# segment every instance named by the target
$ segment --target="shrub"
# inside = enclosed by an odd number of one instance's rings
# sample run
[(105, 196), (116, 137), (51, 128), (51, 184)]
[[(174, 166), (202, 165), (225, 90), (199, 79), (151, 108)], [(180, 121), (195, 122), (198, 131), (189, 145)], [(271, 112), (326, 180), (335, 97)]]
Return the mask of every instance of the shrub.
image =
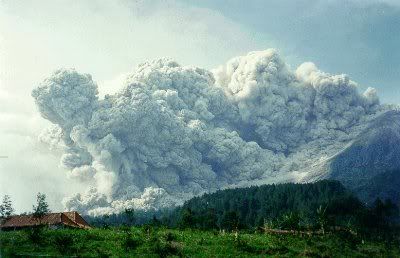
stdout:
[(296, 212), (291, 212), (287, 214), (286, 214), (280, 219), (279, 224), (280, 228), (284, 229), (288, 229), (295, 230), (299, 229), (300, 217), (298, 213)]
[(167, 232), (165, 236), (165, 240), (169, 242), (173, 241), (177, 239), (176, 235), (175, 235), (171, 232)]
[(175, 243), (169, 242), (165, 242), (158, 240), (159, 241), (155, 241), (152, 247), (153, 252), (161, 257), (166, 257), (170, 255), (174, 255), (181, 256), (181, 253), (179, 248)]
[(125, 249), (126, 250), (134, 250), (142, 244), (142, 241), (138, 238), (134, 237), (130, 234), (127, 234), (123, 241), (123, 246)]
[(265, 252), (267, 251), (262, 248), (260, 248), (250, 245), (247, 240), (246, 240), (237, 232), (235, 233), (234, 244), (235, 248), (243, 252), (246, 252), (252, 254), (260, 254)]
[(176, 236), (169, 232), (163, 237), (159, 237), (157, 233), (153, 233), (150, 239), (151, 249), (152, 251), (160, 257), (166, 257), (170, 255), (173, 255), (182, 256), (182, 254), (180, 248), (179, 243), (173, 241), (176, 237)]
[(62, 254), (68, 254), (75, 253), (76, 251), (74, 247), (74, 239), (70, 234), (64, 233), (59, 233), (58, 235), (57, 233), (53, 239), (53, 243), (56, 249)]
[(359, 236), (354, 234), (347, 230), (341, 230), (343, 231), (338, 231), (337, 234), (343, 241), (344, 242), (349, 245), (350, 248), (354, 249), (358, 246), (357, 245), (361, 244), (362, 241), (360, 237)]
[(37, 227), (32, 227), (25, 230), (27, 237), (31, 242), (37, 245), (42, 245), (45, 239), (43, 232), (44, 230), (43, 226), (35, 226)]

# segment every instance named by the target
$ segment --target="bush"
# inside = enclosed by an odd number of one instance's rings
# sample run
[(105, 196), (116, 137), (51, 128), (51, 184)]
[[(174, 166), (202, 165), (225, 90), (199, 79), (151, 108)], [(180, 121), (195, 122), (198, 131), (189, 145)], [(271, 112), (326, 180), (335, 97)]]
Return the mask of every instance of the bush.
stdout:
[(64, 233), (60, 233), (54, 236), (53, 243), (57, 250), (62, 254), (68, 254), (75, 253), (76, 251), (74, 247), (74, 239), (70, 234)]
[(27, 237), (31, 242), (37, 245), (42, 245), (45, 239), (45, 238), (43, 233), (44, 229), (42, 226), (35, 226), (37, 227), (32, 227), (25, 230)]
[(337, 234), (341, 240), (342, 239), (351, 249), (356, 249), (357, 245), (361, 244), (362, 242), (362, 241), (359, 236), (356, 235), (347, 230), (342, 230), (344, 231), (338, 231)]
[(283, 216), (282, 217), (279, 222), (279, 225), (281, 229), (297, 230), (299, 229), (300, 217), (298, 213), (296, 212), (291, 212)]
[(134, 237), (130, 234), (127, 234), (123, 241), (123, 246), (125, 249), (126, 250), (134, 250), (142, 244), (142, 241), (138, 238)]
[(175, 240), (176, 236), (169, 232), (163, 237), (159, 237), (157, 233), (155, 232), (154, 232), (149, 241), (151, 246), (150, 247), (152, 251), (160, 257), (166, 257), (170, 255), (173, 255), (182, 256), (182, 255), (179, 244), (179, 243), (172, 240)]
[(169, 242), (173, 241), (177, 239), (176, 235), (175, 235), (171, 232), (167, 232), (165, 236), (165, 240)]
[(181, 252), (179, 248), (175, 243), (169, 242), (165, 242), (158, 240), (159, 241), (155, 241), (152, 247), (153, 252), (161, 257), (166, 257), (170, 255), (174, 255), (181, 256)]

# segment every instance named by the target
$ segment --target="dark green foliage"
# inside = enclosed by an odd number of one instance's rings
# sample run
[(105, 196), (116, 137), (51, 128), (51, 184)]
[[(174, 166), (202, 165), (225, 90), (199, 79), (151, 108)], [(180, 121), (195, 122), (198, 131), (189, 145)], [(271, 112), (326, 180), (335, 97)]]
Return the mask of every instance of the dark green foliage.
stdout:
[(151, 224), (153, 221), (153, 217), (156, 217), (157, 220), (159, 220), (159, 224), (169, 225), (172, 223), (168, 221), (170, 219), (170, 215), (173, 211), (172, 209), (160, 210), (150, 210), (146, 211), (142, 210), (135, 210), (131, 209), (133, 210), (129, 210), (127, 215), (126, 211), (120, 214), (113, 214), (101, 216), (94, 217), (88, 216), (84, 216), (84, 219), (91, 225), (96, 227), (109, 228), (113, 226), (128, 225), (138, 225)]
[(44, 237), (43, 233), (44, 229), (44, 227), (42, 226), (34, 226), (36, 227), (27, 228), (25, 231), (26, 234), (29, 241), (36, 245), (43, 243)]
[(299, 229), (300, 225), (300, 217), (298, 212), (289, 212), (288, 214), (284, 214), (279, 220), (278, 225), (279, 225), (278, 227), (282, 229), (297, 230)]
[(266, 248), (264, 247), (257, 247), (250, 244), (248, 240), (244, 238), (240, 235), (237, 232), (234, 237), (234, 245), (237, 250), (245, 253), (252, 254), (262, 254), (267, 252)]
[(318, 207), (317, 212), (317, 221), (316, 221), (318, 226), (322, 231), (324, 234), (328, 224), (328, 220), (326, 210), (327, 212), (327, 205), (324, 209), (321, 204), (321, 206)]
[(181, 215), (179, 222), (179, 227), (182, 228), (189, 228), (193, 226), (195, 221), (194, 215), (193, 214), (190, 208), (187, 208), (182, 210), (180, 215)]
[[(385, 234), (391, 231), (390, 226), (398, 223), (399, 216), (398, 207), (389, 200), (385, 202), (377, 201), (372, 207), (368, 207), (363, 204), (338, 181), (324, 180), (315, 183), (303, 184), (295, 184), (291, 183), (275, 185), (264, 185), (255, 187), (222, 190), (194, 198), (174, 210), (142, 211), (135, 211), (134, 217), (137, 225), (147, 224), (153, 228), (161, 226), (198, 229), (235, 231), (236, 230), (254, 230), (261, 227), (294, 230), (320, 230), (324, 233), (335, 227), (346, 228), (367, 235)], [(95, 218), (86, 217), (91, 225), (107, 228), (111, 226), (126, 225), (130, 223), (126, 211), (125, 213)]]
[[(296, 184), (290, 183), (286, 184), (257, 186), (244, 188), (221, 190), (211, 194), (206, 194), (200, 197), (196, 197), (188, 201), (170, 216), (172, 222), (175, 218), (175, 223), (181, 226), (202, 229), (213, 229), (218, 228), (228, 230), (256, 228), (263, 225), (265, 221), (274, 222), (274, 226), (284, 229), (298, 229), (311, 224), (315, 227), (327, 226), (329, 220), (334, 225), (345, 225), (351, 219), (355, 219), (359, 211), (365, 208), (362, 203), (348, 191), (337, 181), (324, 180), (316, 183), (304, 184)], [(318, 214), (317, 211), (322, 206), (325, 214)]]
[(181, 254), (180, 243), (176, 242), (176, 238), (171, 232), (167, 232), (167, 233), (163, 235), (156, 231), (154, 231), (149, 239), (149, 241), (151, 250), (160, 257), (166, 257), (171, 255), (180, 256), (181, 256)]
[(75, 245), (73, 236), (70, 234), (62, 232), (60, 233), (56, 232), (52, 242), (58, 251), (62, 254), (71, 254), (75, 252), (74, 248), (73, 248)]
[(136, 237), (132, 236), (132, 234), (127, 234), (123, 241), (123, 245), (125, 249), (129, 251), (130, 250), (134, 250), (139, 247), (142, 243), (142, 240)]
[(366, 239), (347, 231), (329, 232), (324, 235), (311, 235), (263, 233), (247, 233), (242, 231), (230, 233), (220, 233), (213, 231), (204, 231), (188, 229), (183, 230), (156, 228), (148, 226), (150, 230), (134, 227), (129, 232), (131, 240), (127, 239), (127, 233), (117, 228), (84, 230), (68, 229), (51, 230), (43, 229), (43, 241), (41, 245), (37, 246), (27, 239), (27, 235), (22, 231), (0, 232), (0, 256), (5, 258), (12, 257), (168, 257), (280, 257), (400, 257), (398, 234), (390, 241), (383, 239)]
[(357, 246), (362, 243), (362, 240), (359, 235), (356, 234), (346, 230), (341, 230), (343, 231), (338, 231), (336, 234), (343, 240), (345, 244), (349, 246), (349, 248), (354, 249), (356, 249)]
[(152, 219), (150, 223), (151, 226), (156, 227), (160, 227), (162, 224), (160, 220), (155, 216), (157, 215), (153, 215)]
[(40, 220), (43, 216), (51, 212), (47, 203), (46, 199), (46, 195), (39, 192), (37, 195), (37, 204), (33, 206), (33, 216)]
[(239, 219), (236, 212), (234, 211), (225, 211), (222, 215), (222, 217), (219, 224), (220, 224), (220, 227), (229, 231), (236, 230), (239, 228)]
[(383, 202), (379, 199), (378, 199), (373, 203), (372, 207), (372, 211), (375, 215), (378, 221), (378, 223), (385, 223), (387, 224), (395, 220), (399, 215), (399, 208), (389, 199), (388, 199), (384, 202)]
[(9, 195), (5, 195), (3, 198), (2, 204), (0, 206), (0, 217), (6, 217), (6, 218), (10, 216), (14, 213), (14, 208), (13, 208), (11, 199)]
[(171, 241), (175, 241), (177, 239), (176, 235), (175, 235), (171, 232), (167, 232), (165, 236), (165, 240), (170, 242)]
[[(52, 257), (66, 256), (79, 257), (163, 257), (171, 256), (188, 257), (224, 257), (229, 255), (233, 257), (309, 257), (400, 257), (399, 209), (393, 202), (377, 200), (369, 207), (362, 204), (337, 181), (322, 181), (312, 184), (285, 184), (226, 190), (194, 198), (175, 210), (153, 211), (129, 211), (121, 214), (87, 219), (96, 222), (102, 229), (83, 230), (69, 229), (52, 230), (42, 227), (35, 227), (25, 231), (3, 232), (0, 236), (0, 257), (20, 256), (25, 257), (46, 255)], [(128, 224), (138, 224), (143, 226), (132, 227)], [(180, 230), (167, 228), (179, 226)]]
[(126, 209), (125, 210), (125, 214), (127, 222), (127, 225), (131, 226), (135, 224), (136, 219), (135, 217), (135, 213), (133, 208), (128, 208)]

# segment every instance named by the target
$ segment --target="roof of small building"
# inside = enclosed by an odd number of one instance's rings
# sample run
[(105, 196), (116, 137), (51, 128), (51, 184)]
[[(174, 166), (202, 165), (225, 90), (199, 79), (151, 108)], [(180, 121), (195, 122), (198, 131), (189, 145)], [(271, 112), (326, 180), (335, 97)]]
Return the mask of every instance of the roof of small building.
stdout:
[(42, 225), (63, 225), (78, 228), (91, 228), (90, 226), (77, 212), (73, 211), (73, 212), (49, 213), (40, 218), (40, 219), (31, 214), (29, 215), (17, 215), (4, 219), (4, 223), (0, 224), (0, 228), (13, 228), (28, 227)]

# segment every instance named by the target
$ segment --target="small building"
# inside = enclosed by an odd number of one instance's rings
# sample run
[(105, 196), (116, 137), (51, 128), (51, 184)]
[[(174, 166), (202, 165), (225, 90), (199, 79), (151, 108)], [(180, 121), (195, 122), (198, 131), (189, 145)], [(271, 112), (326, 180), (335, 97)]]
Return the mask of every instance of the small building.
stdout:
[(39, 219), (31, 215), (19, 215), (11, 216), (3, 220), (0, 226), (0, 230), (16, 230), (28, 228), (42, 225), (47, 226), (54, 229), (61, 228), (74, 228), (89, 229), (92, 227), (75, 211), (70, 212), (50, 213), (45, 215)]

